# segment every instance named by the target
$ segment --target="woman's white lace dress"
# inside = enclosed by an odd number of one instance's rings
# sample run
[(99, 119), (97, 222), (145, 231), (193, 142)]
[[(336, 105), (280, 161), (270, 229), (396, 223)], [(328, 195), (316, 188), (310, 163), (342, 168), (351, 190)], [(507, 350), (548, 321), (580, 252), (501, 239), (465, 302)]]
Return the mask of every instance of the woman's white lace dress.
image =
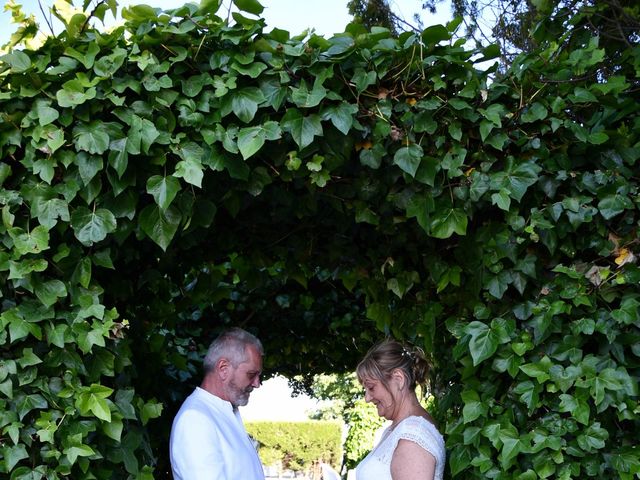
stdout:
[(434, 480), (442, 480), (444, 471), (445, 459), (445, 444), (442, 436), (434, 425), (423, 417), (411, 416), (403, 420), (392, 430), (388, 427), (385, 431), (380, 442), (365, 458), (356, 468), (356, 480), (392, 480), (391, 471), (391, 463), (393, 454), (400, 439), (412, 441), (433, 455), (436, 461)]

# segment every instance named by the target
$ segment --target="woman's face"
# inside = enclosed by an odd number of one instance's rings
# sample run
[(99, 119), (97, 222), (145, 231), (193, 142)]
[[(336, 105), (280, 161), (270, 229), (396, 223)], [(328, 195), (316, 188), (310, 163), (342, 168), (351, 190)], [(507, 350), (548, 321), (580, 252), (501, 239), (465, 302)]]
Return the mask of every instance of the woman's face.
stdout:
[(396, 404), (395, 400), (389, 391), (385, 387), (380, 380), (368, 378), (364, 378), (363, 385), (365, 393), (365, 401), (374, 404), (377, 408), (378, 415), (392, 421)]

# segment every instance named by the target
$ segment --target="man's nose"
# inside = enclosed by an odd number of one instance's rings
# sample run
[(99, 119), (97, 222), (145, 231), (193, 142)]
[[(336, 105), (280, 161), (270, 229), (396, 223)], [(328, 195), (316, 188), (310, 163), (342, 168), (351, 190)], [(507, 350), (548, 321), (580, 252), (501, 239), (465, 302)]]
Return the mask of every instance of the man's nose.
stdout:
[(261, 382), (260, 377), (258, 374), (253, 380), (251, 384), (253, 388), (258, 388), (261, 386)]

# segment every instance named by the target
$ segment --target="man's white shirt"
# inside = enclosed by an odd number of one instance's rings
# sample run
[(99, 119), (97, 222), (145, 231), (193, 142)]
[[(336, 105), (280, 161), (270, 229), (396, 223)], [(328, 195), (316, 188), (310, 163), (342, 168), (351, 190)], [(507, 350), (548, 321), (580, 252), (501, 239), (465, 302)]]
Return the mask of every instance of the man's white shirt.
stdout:
[(170, 457), (174, 480), (264, 480), (264, 474), (260, 460), (252, 442), (245, 429), (238, 411), (233, 409), (231, 404), (198, 387), (195, 391), (186, 399), (173, 421), (170, 442)]

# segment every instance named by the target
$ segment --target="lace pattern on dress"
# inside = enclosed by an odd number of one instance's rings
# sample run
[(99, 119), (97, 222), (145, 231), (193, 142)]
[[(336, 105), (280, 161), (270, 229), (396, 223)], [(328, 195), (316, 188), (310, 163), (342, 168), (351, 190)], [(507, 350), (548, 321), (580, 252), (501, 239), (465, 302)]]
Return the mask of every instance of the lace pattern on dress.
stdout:
[(422, 417), (413, 416), (405, 419), (397, 425), (395, 429), (390, 431), (386, 431), (383, 439), (372, 453), (380, 462), (386, 465), (390, 465), (392, 460), (393, 454), (400, 440), (405, 439), (414, 442), (421, 447), (433, 455), (436, 461), (436, 465), (435, 480), (442, 479), (444, 470), (445, 452), (444, 439), (433, 424)]

